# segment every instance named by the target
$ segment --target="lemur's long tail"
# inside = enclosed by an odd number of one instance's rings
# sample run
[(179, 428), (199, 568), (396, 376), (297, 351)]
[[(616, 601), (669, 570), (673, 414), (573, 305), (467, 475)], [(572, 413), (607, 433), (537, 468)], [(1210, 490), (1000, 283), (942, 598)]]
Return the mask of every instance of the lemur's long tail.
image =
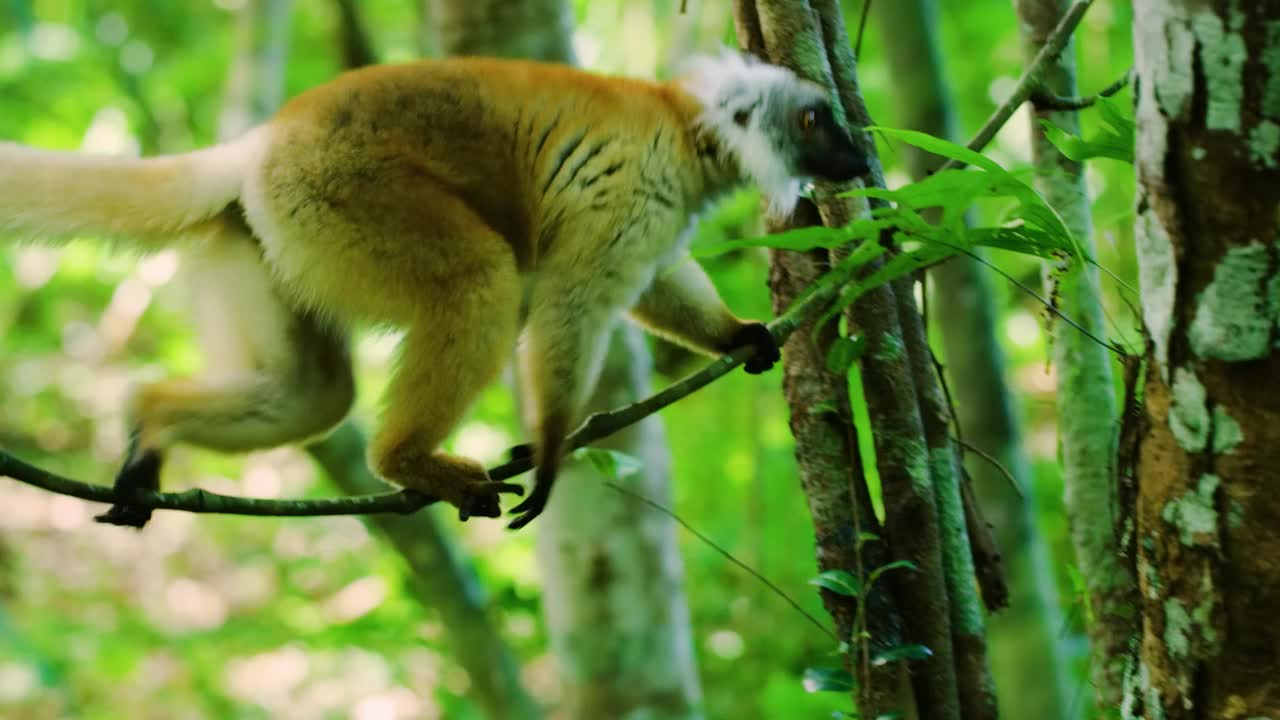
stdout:
[(164, 248), (219, 214), (240, 196), (243, 180), (264, 147), (265, 131), (259, 129), (228, 143), (195, 152), (141, 159), (109, 157), (82, 153), (43, 150), (12, 143), (0, 143), (0, 243), (7, 239), (28, 240), (43, 244), (59, 245), (81, 235), (105, 237), (148, 251)]

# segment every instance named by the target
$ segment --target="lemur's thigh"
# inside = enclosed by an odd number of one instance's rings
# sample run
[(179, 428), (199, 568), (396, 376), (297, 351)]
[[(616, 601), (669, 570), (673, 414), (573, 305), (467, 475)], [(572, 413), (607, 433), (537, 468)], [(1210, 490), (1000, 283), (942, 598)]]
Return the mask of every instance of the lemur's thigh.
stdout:
[(332, 429), (347, 413), (355, 393), (346, 338), (341, 331), (309, 312), (299, 311), (287, 303), (273, 284), (257, 248), (246, 235), (195, 250), (185, 257), (187, 282), (192, 292), (194, 321), (206, 367), (195, 377), (172, 379), (141, 387), (132, 404), (141, 448), (183, 443), (229, 452), (252, 450), (299, 442)]
[(496, 379), (516, 339), (518, 287), (513, 270), (509, 278), (495, 278), (473, 298), (461, 298), (450, 318), (433, 318), (411, 327), (402, 344), (400, 365), (386, 391), (386, 409), (370, 450), (373, 467), (384, 478), (457, 506), (464, 515), (498, 516), (497, 492), (518, 491), (519, 486), (490, 483), (485, 469), (478, 462), (437, 449), (457, 425), (481, 390)]
[(416, 165), (411, 153), (374, 150), (359, 153), (322, 150), (307, 153), (308, 163), (267, 165), (262, 178), (251, 179), (244, 201), (249, 222), (263, 239), (265, 253), (276, 274), (301, 298), (337, 318), (407, 327), (454, 312), (454, 298), (496, 281), (495, 271), (514, 255), (510, 245), (478, 216), (468, 203)]
[[(191, 291), (194, 320), (206, 367), (194, 376), (164, 380), (139, 387), (130, 401), (131, 447), (114, 484), (119, 496), (126, 497), (133, 491), (158, 489), (164, 449), (181, 442), (222, 451), (245, 451), (301, 442), (331, 430), (346, 414), (355, 394), (346, 339), (343, 334), (311, 313), (299, 311), (287, 303), (273, 284), (252, 237), (234, 224), (184, 257), (184, 282)], [(114, 505), (101, 519), (117, 524), (141, 526), (149, 519), (150, 511), (126, 503)]]
[(518, 486), (489, 483), (484, 468), (475, 461), (438, 451), (439, 446), (462, 419), (479, 392), (496, 379), (515, 344), (519, 322), (522, 288), (514, 254), (509, 244), (460, 201), (443, 193), (422, 197), (418, 210), (434, 213), (421, 218), (417, 232), (387, 239), (382, 246), (395, 255), (390, 286), (403, 286), (403, 296), (380, 300), (406, 330), (397, 368), (387, 390), (383, 418), (371, 446), (371, 464), (383, 478), (457, 505), (465, 515), (498, 515), (497, 492), (519, 490)]

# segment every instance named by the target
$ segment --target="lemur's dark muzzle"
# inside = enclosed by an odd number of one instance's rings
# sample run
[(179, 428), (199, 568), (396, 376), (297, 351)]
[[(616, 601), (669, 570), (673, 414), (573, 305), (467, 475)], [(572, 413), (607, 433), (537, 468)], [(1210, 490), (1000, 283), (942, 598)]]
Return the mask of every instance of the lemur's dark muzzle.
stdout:
[(833, 136), (824, 151), (815, 152), (808, 160), (815, 175), (822, 179), (835, 182), (846, 182), (865, 175), (870, 171), (865, 153), (841, 132)]
[(866, 175), (870, 172), (866, 156), (850, 143), (849, 147), (833, 154), (830, 163), (828, 179), (839, 182), (849, 181)]

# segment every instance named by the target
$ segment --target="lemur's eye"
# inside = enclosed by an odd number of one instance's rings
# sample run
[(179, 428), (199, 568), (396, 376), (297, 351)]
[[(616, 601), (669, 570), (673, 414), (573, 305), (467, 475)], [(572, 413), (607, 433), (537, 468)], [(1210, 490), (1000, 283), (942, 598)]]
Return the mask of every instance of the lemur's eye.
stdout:
[(750, 118), (750, 111), (746, 109), (735, 111), (733, 118), (734, 122), (739, 126), (744, 128), (748, 125)]
[(817, 126), (817, 110), (810, 108), (802, 111), (799, 118), (799, 122), (800, 128), (804, 131), (811, 131)]

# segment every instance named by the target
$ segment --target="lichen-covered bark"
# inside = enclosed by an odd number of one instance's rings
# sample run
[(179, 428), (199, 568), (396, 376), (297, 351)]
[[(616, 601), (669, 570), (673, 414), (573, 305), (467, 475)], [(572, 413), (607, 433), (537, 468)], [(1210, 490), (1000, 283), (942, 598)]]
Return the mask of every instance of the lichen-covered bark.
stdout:
[(1159, 718), (1280, 718), (1280, 625), (1274, 617), (1280, 603), (1280, 447), (1280, 221), (1280, 173), (1277, 169), (1276, 132), (1280, 118), (1280, 2), (1138, 0), (1135, 4), (1139, 195), (1137, 229), (1144, 313), (1155, 348), (1146, 383), (1147, 430), (1139, 454), (1136, 518), (1139, 578), (1142, 592), (1142, 644), (1125, 700), (1125, 716)]
[(888, 536), (895, 559), (909, 559), (919, 570), (893, 574), (893, 581), (903, 614), (907, 640), (927, 646), (935, 653), (928, 661), (919, 663), (911, 679), (924, 717), (961, 717), (951, 623), (950, 598), (947, 591), (936, 500), (918, 398), (901, 329), (893, 290), (888, 286), (862, 297), (849, 313), (852, 324), (867, 337), (866, 352), (861, 361), (863, 388), (873, 428), (877, 467), (880, 473)]
[[(934, 655), (912, 666), (913, 696), (921, 717), (960, 719), (948, 596), (944, 577), (937, 511), (915, 387), (898, 317), (893, 290), (887, 286), (865, 295), (849, 312), (849, 322), (867, 337), (867, 350), (860, 361), (868, 407), (872, 415), (878, 469), (881, 476), (891, 557), (912, 560), (919, 570), (893, 574), (894, 595), (903, 614), (906, 640), (928, 646)], [(858, 87), (848, 38), (844, 31), (839, 4), (827, 1), (739, 0), (734, 9), (739, 38), (751, 51), (830, 88), (855, 127), (870, 123)], [(837, 226), (849, 221), (860, 210), (850, 203), (827, 196), (829, 189), (820, 188), (818, 208), (826, 225)], [(877, 172), (874, 182), (884, 184)]]
[(929, 454), (930, 472), (937, 507), (939, 534), (950, 610), (951, 630), (961, 714), (965, 720), (989, 720), (998, 716), (994, 685), (987, 662), (986, 630), (982, 604), (975, 581), (975, 570), (961, 491), (960, 460), (951, 437), (951, 414), (937, 377), (921, 317), (915, 306), (909, 281), (896, 283), (895, 296), (912, 372), (919, 396), (921, 418)]
[[(1077, 565), (1085, 579), (1092, 621), (1089, 625), (1091, 682), (1100, 708), (1115, 708), (1120, 700), (1124, 668), (1135, 633), (1136, 587), (1129, 561), (1120, 553), (1116, 527), (1117, 496), (1112, 467), (1115, 445), (1116, 402), (1109, 350), (1073, 327), (1054, 322), (1053, 359), (1058, 376), (1060, 454), (1063, 469), (1066, 504)], [(1089, 203), (1082, 166), (1063, 157), (1046, 137), (1038, 122), (1047, 120), (1071, 133), (1079, 133), (1076, 112), (1036, 111), (1032, 117), (1033, 149), (1037, 189), (1062, 217), (1082, 251), (1092, 258), (1095, 254)], [(1094, 266), (1075, 260), (1065, 271), (1046, 268), (1046, 282), (1062, 313), (1100, 339), (1108, 335), (1101, 308), (1098, 272)], [(1035, 56), (1069, 4), (1066, 0), (1015, 0), (1027, 58)], [(1044, 83), (1049, 92), (1069, 96), (1076, 95), (1073, 43), (1045, 68)]]
[[(926, 405), (942, 394), (933, 372), (919, 370), (931, 362), (927, 340), (908, 280), (868, 293), (845, 313), (851, 328), (861, 329), (868, 338), (867, 351), (861, 360), (864, 393), (872, 423), (892, 552), (915, 562), (919, 571), (894, 576), (899, 605), (903, 610), (909, 638), (933, 648), (935, 657), (915, 668), (912, 679), (921, 717), (985, 718), (995, 715), (981, 629), (974, 635), (972, 627), (981, 625), (981, 611), (963, 612), (963, 607), (977, 607), (967, 536), (944, 535), (938, 491), (950, 494), (959, 486), (934, 477), (931, 451), (950, 451), (943, 426), (936, 426), (931, 442), (924, 412), (940, 408)], [(853, 128), (873, 125), (858, 85), (852, 45), (843, 24), (840, 6), (835, 0), (811, 0), (837, 94)], [(849, 204), (828, 204), (827, 222), (841, 225), (851, 219)], [(968, 628), (957, 628), (953, 622), (958, 608)], [(883, 187), (884, 181), (877, 168), (870, 180)], [(956, 470), (950, 463), (937, 470)], [(941, 417), (930, 412), (929, 422)]]
[[(965, 440), (995, 457), (1016, 477), (1022, 489), (1021, 496), (998, 469), (980, 458), (968, 464), (969, 474), (992, 526), (1008, 577), (1009, 607), (987, 619), (990, 662), (1001, 706), (1007, 717), (1065, 718), (1068, 711), (1066, 665), (1057, 635), (1063, 625), (1046, 545), (1034, 530), (1036, 495), (1013, 403), (1005, 383), (1003, 354), (995, 335), (995, 314), (985, 269), (976, 260), (960, 256), (931, 271), (933, 313), (946, 348), (946, 363)], [(937, 8), (935, 0), (896, 0), (872, 5), (895, 88), (896, 125), (955, 139), (955, 123), (936, 36)], [(936, 157), (906, 146), (903, 155), (913, 179), (923, 178), (940, 164)]]
[[(790, 411), (790, 422), (801, 483), (814, 525), (819, 570), (840, 569), (865, 577), (868, 570), (890, 562), (885, 544), (877, 541), (857, 547), (859, 532), (882, 533), (867, 491), (853, 428), (847, 377), (828, 371), (825, 357), (836, 332), (832, 323), (814, 335), (813, 322), (807, 322), (790, 335), (784, 349), (784, 390)], [(854, 648), (849, 668), (860, 676), (854, 697), (863, 716), (874, 717), (897, 709), (902, 667), (897, 663), (873, 666), (867, 660), (878, 650), (902, 643), (900, 621), (887, 583), (879, 583), (867, 594), (864, 623), (871, 640), (863, 645), (853, 639), (857, 628), (857, 603), (851, 598), (823, 590), (823, 603), (835, 621), (838, 635)], [(809, 253), (775, 252), (771, 257), (770, 287), (775, 313), (781, 313), (827, 269), (826, 252)], [(814, 207), (805, 203), (790, 222), (796, 226), (821, 224)]]

